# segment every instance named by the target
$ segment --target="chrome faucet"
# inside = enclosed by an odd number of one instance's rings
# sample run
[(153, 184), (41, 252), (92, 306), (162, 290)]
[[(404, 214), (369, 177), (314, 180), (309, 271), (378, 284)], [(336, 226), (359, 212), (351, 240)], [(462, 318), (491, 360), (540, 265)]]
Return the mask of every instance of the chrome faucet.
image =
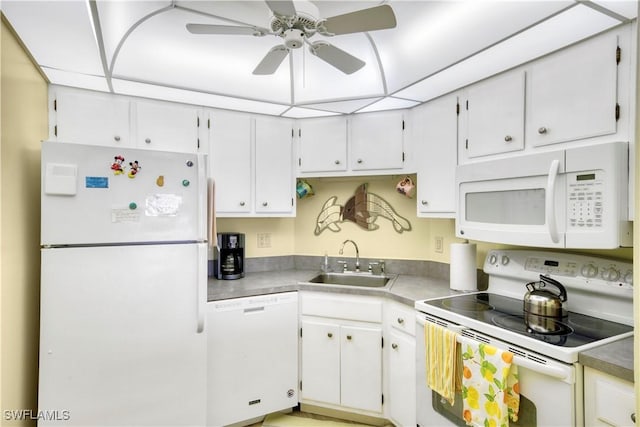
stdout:
[(357, 244), (352, 240), (348, 239), (343, 242), (338, 254), (342, 255), (344, 250), (344, 247), (346, 243), (352, 243), (355, 249), (356, 253), (355, 273), (356, 272), (360, 272), (359, 251)]

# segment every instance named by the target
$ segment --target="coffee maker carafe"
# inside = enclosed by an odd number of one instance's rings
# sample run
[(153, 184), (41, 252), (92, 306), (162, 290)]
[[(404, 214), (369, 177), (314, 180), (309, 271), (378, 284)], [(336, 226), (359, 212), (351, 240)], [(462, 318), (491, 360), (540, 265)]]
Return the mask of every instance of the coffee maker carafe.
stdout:
[(218, 279), (238, 279), (244, 277), (244, 256), (245, 236), (241, 233), (218, 233), (217, 238), (219, 251), (217, 260), (215, 264), (215, 277)]

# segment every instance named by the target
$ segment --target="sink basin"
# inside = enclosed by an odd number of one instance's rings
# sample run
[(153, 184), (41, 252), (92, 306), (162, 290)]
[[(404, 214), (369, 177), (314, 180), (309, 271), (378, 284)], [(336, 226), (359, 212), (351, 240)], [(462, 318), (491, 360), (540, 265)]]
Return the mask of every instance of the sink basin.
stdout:
[(367, 287), (384, 287), (392, 277), (383, 275), (374, 275), (367, 273), (321, 273), (310, 280), (309, 282), (315, 283), (354, 286)]

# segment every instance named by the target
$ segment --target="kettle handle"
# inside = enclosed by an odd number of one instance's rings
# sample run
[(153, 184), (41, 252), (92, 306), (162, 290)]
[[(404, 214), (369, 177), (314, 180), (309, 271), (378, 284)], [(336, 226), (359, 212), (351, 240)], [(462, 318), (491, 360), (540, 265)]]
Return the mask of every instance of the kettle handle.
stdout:
[(551, 278), (552, 277), (545, 276), (541, 274), (540, 276), (540, 280), (545, 284), (549, 284), (555, 286), (560, 292), (558, 296), (559, 298), (562, 302), (566, 302), (567, 298), (567, 294), (566, 289), (561, 283), (556, 280)]

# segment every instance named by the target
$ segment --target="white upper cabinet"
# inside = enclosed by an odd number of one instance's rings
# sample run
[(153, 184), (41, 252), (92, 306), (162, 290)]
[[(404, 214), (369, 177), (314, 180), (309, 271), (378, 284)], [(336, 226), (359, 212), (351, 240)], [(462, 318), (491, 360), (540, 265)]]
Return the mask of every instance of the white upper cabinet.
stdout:
[(293, 167), (293, 122), (288, 119), (263, 117), (256, 117), (255, 122), (255, 212), (261, 214), (295, 214), (295, 181)]
[(295, 214), (295, 181), (292, 158), (293, 122), (289, 119), (262, 117), (256, 118), (248, 114), (213, 110), (209, 112), (210, 133), (210, 175), (215, 179), (215, 209), (218, 216), (228, 217), (291, 216)]
[(79, 143), (84, 144), (127, 147), (131, 148), (134, 144), (130, 135), (130, 108), (131, 103), (128, 99), (105, 93), (79, 90), (68, 88), (50, 87), (50, 120), (51, 126), (50, 139), (62, 142)]
[(455, 217), (455, 171), (457, 163), (458, 125), (458, 94), (454, 93), (434, 100), (414, 109), (413, 114), (415, 162), (417, 166), (417, 207), (419, 216), (438, 217)]
[(404, 117), (402, 111), (386, 111), (382, 112), (357, 114), (351, 116), (351, 130), (350, 134), (351, 155), (350, 160), (351, 168), (355, 171), (366, 171), (391, 169), (402, 170), (404, 163)]
[(135, 104), (136, 146), (140, 148), (147, 148), (157, 150), (183, 152), (198, 152), (200, 148), (199, 130), (201, 109), (196, 107), (172, 103), (149, 101), (137, 101)]
[(524, 148), (525, 90), (525, 72), (521, 70), (516, 72), (510, 72), (493, 77), (468, 87), (465, 91), (464, 113), (466, 124), (466, 131), (463, 147), (467, 158), (472, 158), (521, 150)]
[(298, 121), (299, 154), (298, 159), (299, 171), (303, 173), (326, 172), (347, 171), (347, 120), (343, 117), (330, 117), (328, 118), (321, 118), (307, 119)]
[(293, 213), (294, 205), (295, 183), (293, 171), (293, 121), (288, 119), (264, 117), (256, 117), (255, 122), (256, 131), (255, 166), (255, 207), (256, 213), (272, 214)]
[(250, 115), (246, 114), (222, 112), (210, 113), (209, 123), (210, 131), (210, 175), (215, 179), (215, 209), (218, 214), (250, 213), (252, 209), (252, 166), (251, 162), (252, 154), (251, 146), (252, 140), (252, 120)]
[(528, 101), (527, 140), (535, 146), (540, 146), (616, 133), (616, 112), (618, 83), (617, 76), (618, 63), (617, 59), (618, 33), (609, 33), (603, 36), (591, 39), (535, 62), (530, 66), (528, 86)]

